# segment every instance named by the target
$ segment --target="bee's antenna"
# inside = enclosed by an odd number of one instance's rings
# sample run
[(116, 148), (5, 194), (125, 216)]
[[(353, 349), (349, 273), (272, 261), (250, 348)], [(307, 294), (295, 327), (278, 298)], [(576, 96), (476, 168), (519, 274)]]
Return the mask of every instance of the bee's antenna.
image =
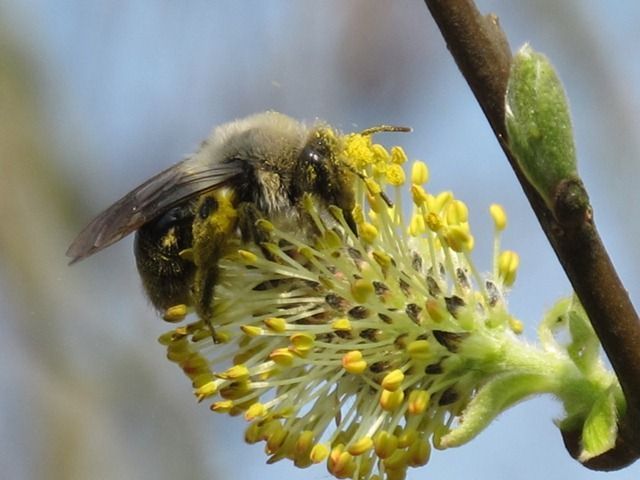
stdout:
[(398, 126), (388, 125), (379, 125), (370, 127), (358, 133), (361, 135), (366, 136), (374, 135), (372, 134), (383, 132), (399, 132), (404, 133), (413, 132), (411, 127)]

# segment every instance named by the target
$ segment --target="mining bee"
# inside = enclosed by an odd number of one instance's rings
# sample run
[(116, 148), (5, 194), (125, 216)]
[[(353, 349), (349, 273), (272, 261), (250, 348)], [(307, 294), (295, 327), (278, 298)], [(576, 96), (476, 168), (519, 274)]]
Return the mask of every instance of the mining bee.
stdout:
[[(341, 136), (324, 122), (308, 126), (285, 115), (271, 111), (253, 115), (215, 128), (196, 153), (149, 179), (101, 213), (82, 230), (66, 252), (73, 264), (107, 247), (135, 231), (134, 249), (137, 267), (145, 290), (152, 304), (161, 312), (177, 305), (192, 306), (208, 327), (215, 341), (212, 317), (214, 291), (218, 278), (218, 262), (225, 254), (230, 238), (259, 245), (267, 239), (264, 232), (257, 227), (258, 219), (267, 219), (282, 228), (307, 234), (312, 230), (301, 204), (304, 195), (311, 195), (319, 209), (328, 217), (327, 207), (334, 205), (341, 209), (347, 226), (357, 235), (357, 228), (352, 213), (355, 204), (354, 185), (357, 176), (362, 176), (346, 164), (341, 156)], [(382, 131), (408, 131), (402, 127), (380, 126), (365, 130), (363, 135)], [(184, 253), (193, 250), (194, 241), (201, 243), (199, 260)]]

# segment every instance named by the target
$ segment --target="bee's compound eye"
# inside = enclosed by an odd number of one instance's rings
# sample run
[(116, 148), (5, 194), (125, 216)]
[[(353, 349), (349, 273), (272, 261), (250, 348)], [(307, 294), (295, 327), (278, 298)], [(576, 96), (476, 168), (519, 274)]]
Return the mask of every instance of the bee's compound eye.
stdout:
[(201, 204), (198, 212), (201, 219), (205, 219), (208, 217), (218, 209), (218, 202), (213, 196), (208, 196), (204, 198)]

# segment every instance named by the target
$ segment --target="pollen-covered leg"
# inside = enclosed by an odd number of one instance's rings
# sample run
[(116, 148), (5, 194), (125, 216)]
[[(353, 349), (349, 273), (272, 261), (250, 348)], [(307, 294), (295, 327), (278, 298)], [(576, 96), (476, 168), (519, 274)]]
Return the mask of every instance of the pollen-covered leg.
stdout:
[(213, 314), (215, 287), (219, 280), (219, 261), (227, 252), (229, 245), (229, 240), (237, 227), (238, 215), (232, 203), (231, 192), (224, 190), (204, 195), (199, 199), (196, 209), (196, 215), (193, 224), (193, 246), (191, 254), (196, 270), (194, 282), (192, 290), (196, 312), (210, 330), (213, 340), (217, 343), (217, 338), (213, 324)]

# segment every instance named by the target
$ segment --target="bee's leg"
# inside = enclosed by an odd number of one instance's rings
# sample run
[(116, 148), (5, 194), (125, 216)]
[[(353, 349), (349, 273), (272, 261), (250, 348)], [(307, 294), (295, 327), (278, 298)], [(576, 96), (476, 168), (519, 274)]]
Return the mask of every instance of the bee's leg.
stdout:
[(199, 199), (195, 212), (195, 218), (193, 224), (193, 261), (196, 267), (196, 271), (192, 291), (196, 311), (210, 332), (214, 343), (220, 342), (213, 327), (215, 286), (219, 281), (219, 261), (224, 256), (228, 241), (236, 227), (237, 215), (228, 198), (214, 192), (203, 196)]

